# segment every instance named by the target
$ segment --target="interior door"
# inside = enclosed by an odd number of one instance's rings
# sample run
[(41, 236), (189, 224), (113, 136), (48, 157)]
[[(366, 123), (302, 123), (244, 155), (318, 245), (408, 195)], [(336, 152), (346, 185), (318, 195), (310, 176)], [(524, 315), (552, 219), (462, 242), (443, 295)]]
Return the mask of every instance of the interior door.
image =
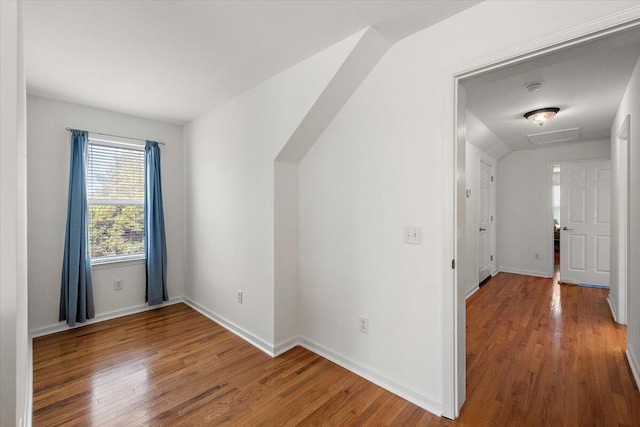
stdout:
[(561, 231), (560, 244), (561, 248), (560, 269), (560, 278), (561, 282), (609, 286), (610, 260), (611, 185), (611, 167), (610, 160), (590, 160), (592, 161), (569, 162), (561, 164), (561, 196), (560, 219)]
[(491, 274), (492, 248), (492, 223), (493, 217), (492, 208), (493, 204), (492, 181), (492, 166), (483, 160), (480, 160), (479, 171), (480, 175), (479, 184), (479, 284)]

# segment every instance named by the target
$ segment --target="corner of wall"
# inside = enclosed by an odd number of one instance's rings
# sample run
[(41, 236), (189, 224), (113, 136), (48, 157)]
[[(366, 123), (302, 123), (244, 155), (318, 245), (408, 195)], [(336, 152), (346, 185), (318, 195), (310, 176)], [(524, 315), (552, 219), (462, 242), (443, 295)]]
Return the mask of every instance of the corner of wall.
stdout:
[(625, 352), (628, 361), (634, 378), (636, 383), (637, 387), (640, 388), (640, 361), (633, 353), (629, 348)]

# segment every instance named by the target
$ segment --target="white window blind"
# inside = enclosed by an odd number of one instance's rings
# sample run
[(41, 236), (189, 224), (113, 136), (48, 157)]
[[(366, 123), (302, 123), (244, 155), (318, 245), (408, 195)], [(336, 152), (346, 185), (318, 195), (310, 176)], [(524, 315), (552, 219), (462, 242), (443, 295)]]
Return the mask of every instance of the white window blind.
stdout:
[(144, 153), (143, 148), (98, 143), (90, 139), (89, 146), (87, 176), (87, 192), (89, 208), (89, 228), (90, 250), (92, 262), (105, 262), (140, 258), (144, 256)]

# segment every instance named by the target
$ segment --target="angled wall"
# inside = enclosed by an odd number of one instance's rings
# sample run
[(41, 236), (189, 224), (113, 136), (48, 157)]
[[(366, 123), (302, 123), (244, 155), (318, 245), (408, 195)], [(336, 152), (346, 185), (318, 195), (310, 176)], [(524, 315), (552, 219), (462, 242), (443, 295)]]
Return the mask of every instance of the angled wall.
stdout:
[[(444, 241), (452, 237), (444, 233), (445, 209), (442, 205), (447, 191), (445, 175), (450, 169), (443, 161), (445, 153), (443, 132), (454, 132), (442, 125), (448, 121), (443, 111), (444, 95), (453, 83), (450, 70), (496, 52), (508, 50), (634, 5), (630, 2), (554, 2), (554, 14), (530, 14), (536, 3), (525, 2), (484, 2), (398, 42), (392, 47), (359, 87), (302, 160), (298, 168), (299, 216), (299, 272), (300, 328), (306, 342), (346, 365), (353, 367), (433, 412), (440, 413), (443, 393), (443, 299), (444, 269), (452, 260), (443, 251)], [(422, 245), (403, 245), (404, 225), (422, 226)], [(369, 334), (362, 334), (358, 328), (360, 315), (369, 319)]]
[[(277, 75), (185, 126), (185, 138), (187, 146), (185, 163), (186, 229), (185, 298), (188, 303), (271, 354), (275, 346), (290, 337), (297, 328), (297, 280), (296, 263), (275, 256), (276, 252), (284, 256), (295, 249), (295, 232), (285, 229), (280, 235), (284, 242), (275, 243), (276, 225), (275, 215), (286, 215), (279, 224), (286, 223), (288, 216), (295, 216), (295, 209), (285, 207), (276, 211), (275, 200), (291, 199), (289, 195), (295, 191), (295, 183), (286, 182), (296, 174), (278, 174), (274, 160), (311, 109), (362, 36), (360, 32)], [(275, 304), (288, 315), (275, 318)], [(276, 190), (275, 183), (281, 177), (286, 187)], [(238, 290), (244, 292), (242, 305), (237, 302)], [(279, 292), (275, 295), (276, 269)], [(280, 332), (276, 334), (276, 324)]]

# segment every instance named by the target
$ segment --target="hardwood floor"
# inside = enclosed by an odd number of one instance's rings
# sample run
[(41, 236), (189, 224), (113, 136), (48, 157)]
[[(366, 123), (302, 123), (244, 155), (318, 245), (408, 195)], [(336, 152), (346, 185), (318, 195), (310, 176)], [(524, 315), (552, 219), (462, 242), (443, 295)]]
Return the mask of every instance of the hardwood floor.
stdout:
[(559, 285), (556, 280), (504, 273), (500, 273), (469, 299), (467, 305), (467, 400), (457, 421), (460, 425), (523, 426), (640, 426), (640, 396), (624, 354), (626, 343), (626, 328), (613, 322), (607, 302), (608, 290)]
[(624, 358), (625, 328), (612, 322), (604, 290), (559, 285), (550, 280), (502, 273), (493, 278), (469, 299), (467, 306), (467, 399), (460, 418), (453, 422), (437, 417), (299, 346), (274, 360), (185, 305), (179, 304), (34, 339), (34, 426), (233, 425), (349, 425), (438, 426), (607, 425), (640, 426), (640, 395)]
[(270, 426), (281, 425), (443, 425), (445, 421), (340, 367), (302, 348), (296, 348), (277, 358), (273, 359), (183, 304), (171, 306), (34, 339), (34, 426), (115, 426), (154, 425), (159, 426), (222, 425)]

